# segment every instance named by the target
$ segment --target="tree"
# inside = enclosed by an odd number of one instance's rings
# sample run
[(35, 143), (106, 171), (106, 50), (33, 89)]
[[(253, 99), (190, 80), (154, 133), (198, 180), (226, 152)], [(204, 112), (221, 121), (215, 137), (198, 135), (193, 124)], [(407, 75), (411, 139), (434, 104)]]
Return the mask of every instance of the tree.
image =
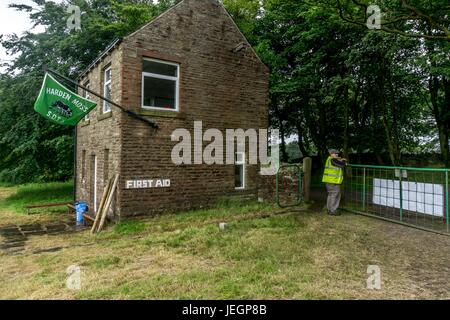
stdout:
[[(391, 0), (387, 1), (359, 0), (338, 0), (334, 1), (324, 1), (331, 6), (334, 6), (339, 12), (341, 18), (345, 21), (366, 28), (368, 20), (373, 13), (368, 6), (374, 5), (378, 5), (381, 10), (382, 16), (380, 30), (388, 33), (401, 35), (406, 37), (428, 39), (450, 41), (450, 6), (447, 0), (431, 0), (427, 1), (421, 0)], [(430, 32), (423, 32), (425, 26), (430, 26)]]
[(349, 85), (347, 76), (349, 71), (346, 65), (346, 54), (357, 40), (361, 38), (362, 32), (356, 28), (342, 23), (336, 13), (321, 6), (304, 4), (300, 4), (296, 1), (271, 1), (264, 7), (264, 15), (257, 23), (255, 29), (257, 40), (256, 47), (263, 59), (271, 69), (271, 99), (274, 111), (274, 116), (281, 120), (273, 122), (286, 134), (298, 133), (299, 149), (305, 154), (310, 154), (313, 148), (318, 151), (320, 158), (324, 159), (329, 147), (342, 146), (342, 140), (344, 117), (343, 107), (347, 103), (340, 103), (348, 99), (346, 91)]
[[(71, 177), (73, 165), (73, 129), (52, 124), (40, 118), (33, 110), (33, 105), (39, 91), (43, 77), (42, 67), (46, 65), (71, 78), (76, 78), (113, 39), (123, 36), (135, 30), (165, 10), (177, 1), (161, 0), (155, 5), (149, 0), (92, 0), (88, 2), (81, 0), (70, 0), (62, 4), (41, 0), (34, 0), (34, 6), (18, 5), (10, 6), (28, 14), (34, 25), (45, 27), (45, 32), (39, 33), (26, 32), (22, 35), (1, 35), (0, 43), (9, 53), (18, 55), (8, 67), (6, 73), (0, 79), (0, 120), (3, 124), (0, 128), (0, 180), (19, 183), (38, 180), (65, 180)], [(80, 6), (82, 12), (81, 31), (69, 30), (66, 23), (68, 16), (67, 7), (70, 3)]]
[(426, 54), (418, 59), (421, 73), (428, 89), (428, 94), (425, 101), (427, 105), (430, 109), (434, 117), (437, 129), (442, 160), (447, 168), (450, 168), (450, 148), (449, 144), (450, 134), (450, 59), (448, 55), (450, 51), (450, 42), (426, 41), (422, 44)]
[(287, 136), (297, 133), (299, 147), (304, 155), (316, 151), (323, 162), (329, 147), (342, 148), (346, 156), (351, 152), (361, 153), (373, 152), (380, 164), (384, 162), (382, 155), (388, 154), (391, 164), (400, 164), (402, 151), (417, 150), (421, 139), (430, 129), (422, 93), (424, 88), (420, 78), (414, 71), (417, 67), (412, 61), (421, 54), (420, 41), (413, 37), (376, 32), (343, 21), (335, 9), (326, 4), (282, 0), (272, 0), (265, 3), (263, 16), (255, 21), (253, 40), (259, 54), (271, 69), (270, 90), (272, 124)]
[[(283, 160), (288, 160), (290, 147), (286, 147), (287, 138), (295, 135), (300, 152), (304, 155), (318, 154), (323, 162), (329, 147), (341, 148), (346, 156), (352, 154), (375, 153), (377, 163), (383, 163), (387, 154), (390, 164), (402, 164), (402, 153), (424, 150), (423, 139), (433, 134), (440, 147), (443, 161), (450, 168), (449, 138), (450, 134), (450, 44), (448, 40), (449, 6), (446, 0), (369, 1), (363, 0), (263, 0), (221, 0), (270, 70), (270, 122), (272, 127), (279, 128), (282, 136), (281, 156)], [(31, 110), (42, 80), (42, 66), (46, 65), (73, 79), (114, 39), (132, 32), (179, 0), (161, 0), (155, 4), (149, 0), (70, 0), (63, 4), (40, 0), (34, 0), (34, 6), (12, 5), (16, 9), (28, 14), (35, 25), (45, 26), (45, 32), (0, 36), (0, 44), (12, 54), (18, 54), (5, 73), (0, 75), (0, 180), (23, 182), (34, 180), (63, 180), (71, 177), (73, 136), (72, 129), (54, 125), (40, 118)], [(367, 29), (367, 5), (379, 3), (384, 15), (381, 32)], [(78, 4), (82, 12), (81, 31), (69, 31), (66, 25), (68, 4)]]
[[(368, 4), (379, 4), (384, 15), (381, 30), (387, 33), (399, 35), (403, 37), (417, 39), (416, 46), (420, 47), (422, 51), (416, 51), (416, 56), (412, 58), (417, 62), (413, 69), (420, 78), (416, 79), (423, 88), (410, 84), (417, 89), (415, 95), (418, 96), (416, 103), (422, 106), (426, 105), (433, 114), (437, 130), (442, 160), (446, 167), (450, 167), (450, 150), (449, 141), (450, 135), (449, 116), (450, 94), (449, 90), (450, 68), (450, 6), (446, 0), (425, 1), (421, 0), (412, 0), (373, 2), (350, 0), (340, 0), (330, 2), (325, 0), (328, 6), (337, 8), (343, 20), (367, 28)], [(423, 92), (425, 87), (427, 92)]]
[[(352, 65), (352, 77), (360, 83), (359, 91), (362, 95), (360, 102), (361, 108), (367, 110), (370, 115), (370, 127), (372, 131), (372, 137), (371, 142), (375, 149), (375, 153), (382, 153), (386, 148), (392, 164), (401, 165), (401, 151), (406, 151), (407, 141), (414, 137), (419, 136), (423, 133), (417, 123), (423, 122), (423, 117), (419, 111), (423, 108), (417, 100), (415, 94), (421, 90), (420, 78), (412, 73), (408, 72), (413, 66), (413, 59), (419, 52), (419, 47), (417, 41), (409, 39), (396, 35), (368, 32), (359, 45), (352, 50), (349, 65)], [(379, 135), (384, 135), (384, 143), (380, 145)], [(414, 114), (418, 118), (410, 118)]]

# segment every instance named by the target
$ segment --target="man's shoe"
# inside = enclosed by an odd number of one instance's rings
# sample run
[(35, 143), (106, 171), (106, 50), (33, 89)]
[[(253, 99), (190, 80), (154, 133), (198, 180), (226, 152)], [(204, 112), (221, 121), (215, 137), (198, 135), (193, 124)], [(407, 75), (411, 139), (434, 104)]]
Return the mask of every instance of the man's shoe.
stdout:
[(328, 214), (332, 216), (338, 216), (341, 214), (338, 212), (334, 212), (328, 211)]

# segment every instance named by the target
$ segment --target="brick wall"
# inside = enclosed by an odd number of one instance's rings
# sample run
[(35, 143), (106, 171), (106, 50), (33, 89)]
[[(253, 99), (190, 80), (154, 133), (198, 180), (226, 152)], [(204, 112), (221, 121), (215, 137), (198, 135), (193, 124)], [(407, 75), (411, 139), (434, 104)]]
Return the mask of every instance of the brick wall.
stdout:
[[(231, 50), (245, 40), (223, 7), (214, 0), (184, 0), (150, 24), (124, 39), (119, 48), (114, 50), (111, 63), (122, 71), (113, 73), (113, 81), (121, 85), (122, 94), (116, 97), (121, 104), (156, 121), (159, 126), (159, 130), (154, 130), (145, 123), (114, 111), (112, 118), (89, 124), (79, 129), (79, 156), (83, 146), (89, 146), (89, 153), (103, 150), (107, 144), (110, 148), (110, 171), (119, 170), (120, 177), (116, 210), (123, 215), (147, 214), (157, 211), (204, 206), (215, 201), (220, 197), (231, 195), (257, 197), (259, 165), (246, 165), (246, 190), (234, 190), (234, 165), (174, 165), (171, 160), (171, 151), (176, 142), (171, 142), (171, 133), (178, 128), (186, 128), (193, 134), (194, 121), (203, 121), (203, 133), (209, 128), (217, 128), (224, 132), (226, 128), (268, 128), (268, 72), (249, 46), (238, 52)], [(175, 62), (180, 65), (179, 112), (141, 110), (141, 92), (142, 62), (145, 57)], [(126, 179), (166, 178), (171, 180), (171, 188), (125, 189)], [(99, 74), (102, 67), (98, 66), (90, 73), (89, 78)], [(80, 194), (87, 197), (88, 187), (81, 187)], [(114, 78), (120, 73), (121, 79)]]
[[(96, 97), (91, 95), (90, 99), (97, 102), (97, 107), (89, 113), (89, 121), (82, 120), (77, 127), (77, 199), (87, 201), (91, 211), (94, 207), (93, 200), (93, 164), (92, 157), (97, 156), (97, 206), (98, 208), (107, 180), (115, 173), (120, 171), (121, 140), (120, 121), (122, 113), (113, 106), (111, 106), (112, 110), (110, 114), (103, 114), (103, 101)], [(122, 97), (121, 90), (121, 62), (122, 50), (114, 50), (110, 55), (106, 57), (78, 82), (84, 86), (88, 81), (91, 90), (103, 94), (103, 78), (104, 70), (110, 65), (112, 69), (112, 101), (120, 101)], [(79, 94), (83, 94), (83, 90), (79, 90)]]

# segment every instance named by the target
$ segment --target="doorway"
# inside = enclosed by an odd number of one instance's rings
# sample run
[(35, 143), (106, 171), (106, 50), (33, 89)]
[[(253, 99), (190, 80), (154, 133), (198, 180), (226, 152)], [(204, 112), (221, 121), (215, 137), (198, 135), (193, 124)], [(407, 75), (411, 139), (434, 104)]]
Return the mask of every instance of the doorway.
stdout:
[(90, 191), (91, 189), (90, 198), (90, 202), (92, 206), (93, 212), (97, 212), (97, 156), (92, 154), (91, 159), (91, 186)]

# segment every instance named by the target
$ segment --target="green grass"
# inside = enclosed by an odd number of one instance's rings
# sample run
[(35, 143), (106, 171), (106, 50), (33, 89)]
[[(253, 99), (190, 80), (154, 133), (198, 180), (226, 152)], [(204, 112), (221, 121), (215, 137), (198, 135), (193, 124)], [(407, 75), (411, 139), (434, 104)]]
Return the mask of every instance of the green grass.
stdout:
[[(15, 256), (1, 251), (0, 298), (8, 299), (328, 299), (449, 298), (447, 280), (450, 252), (441, 249), (450, 246), (450, 237), (439, 236), (365, 217), (349, 214), (336, 217), (309, 211), (305, 207), (283, 210), (272, 204), (249, 201), (220, 201), (215, 207), (121, 221), (118, 225), (110, 225), (99, 234), (91, 235), (89, 231), (48, 236), (30, 236), (23, 251)], [(366, 289), (367, 265), (378, 264), (382, 271), (382, 291)], [(82, 273), (82, 289), (74, 291), (66, 288), (67, 268), (72, 265), (80, 266)], [(21, 187), (0, 190), (0, 203), (19, 204), (17, 193)], [(17, 215), (0, 208), (0, 226), (8, 224), (7, 219), (16, 219)], [(33, 253), (37, 249), (45, 249), (62, 246), (60, 251)], [(19, 216), (25, 225), (41, 215), (29, 216)], [(22, 196), (35, 200), (34, 192), (22, 190)], [(42, 185), (42, 194), (52, 190), (52, 186)], [(219, 230), (218, 222), (227, 222), (227, 229)], [(435, 247), (429, 243), (439, 243)]]
[(0, 188), (10, 188), (15, 186), (14, 184), (6, 182), (0, 182)]
[[(87, 299), (112, 298), (151, 299), (155, 298), (172, 299), (234, 299), (295, 298), (308, 299), (332, 297), (338, 297), (342, 294), (336, 291), (326, 294), (320, 292), (331, 279), (342, 278), (342, 281), (360, 282), (363, 290), (365, 271), (364, 257), (353, 256), (353, 252), (359, 252), (362, 247), (348, 236), (353, 234), (350, 227), (340, 234), (331, 234), (330, 230), (336, 228), (331, 224), (322, 226), (319, 234), (315, 223), (317, 219), (324, 221), (323, 217), (318, 217), (314, 214), (290, 214), (286, 216), (275, 216), (263, 219), (240, 220), (229, 222), (227, 230), (221, 231), (216, 224), (200, 225), (201, 217), (187, 227), (178, 229), (172, 232), (149, 232), (134, 240), (135, 254), (139, 252), (145, 256), (153, 252), (162, 252), (162, 257), (157, 256), (148, 263), (142, 265), (143, 270), (150, 267), (148, 276), (138, 275), (128, 275), (126, 281), (118, 281), (113, 284), (114, 290), (109, 286), (91, 286), (77, 294), (77, 298)], [(120, 261), (106, 256), (86, 265), (95, 268), (117, 265)], [(330, 253), (343, 258), (330, 261), (331, 265), (336, 264), (336, 270), (327, 270), (325, 266), (317, 265), (317, 261), (328, 261)], [(130, 257), (128, 268), (135, 270), (133, 266), (138, 257)], [(127, 269), (127, 264), (123, 264), (120, 268)], [(181, 213), (178, 222), (183, 219)], [(344, 227), (339, 222), (339, 228)]]
[[(25, 213), (24, 205), (35, 205), (59, 202), (68, 202), (73, 200), (73, 184), (72, 180), (67, 182), (37, 183), (26, 184), (17, 186), (12, 188), (15, 192), (4, 198), (0, 199), (0, 208), (10, 210), (19, 213)], [(55, 211), (62, 210), (56, 207), (52, 209), (45, 208), (46, 211)]]
[[(202, 217), (188, 226), (174, 222), (179, 230), (154, 232), (148, 229), (138, 238), (133, 239), (133, 256), (127, 256), (128, 261), (123, 263), (117, 259), (101, 258), (103, 272), (116, 265), (116, 279), (100, 286), (90, 285), (76, 294), (76, 298), (87, 299), (234, 299), (314, 299), (370, 298), (381, 297), (379, 293), (365, 289), (367, 265), (375, 263), (383, 266), (383, 274), (391, 283), (400, 282), (398, 287), (393, 286), (381, 293), (386, 297), (399, 297), (407, 293), (400, 277), (402, 265), (406, 261), (412, 262), (415, 258), (406, 253), (401, 256), (395, 249), (398, 244), (375, 230), (383, 223), (352, 215), (345, 215), (331, 221), (328, 216), (305, 212), (274, 216), (267, 218), (230, 221), (226, 230), (222, 231), (214, 223), (201, 225)], [(406, 250), (414, 250), (415, 246), (409, 243)], [(136, 261), (146, 261), (140, 265), (136, 271)], [(123, 277), (118, 276), (117, 272), (124, 273)], [(147, 224), (154, 224), (153, 218)], [(432, 254), (439, 256), (438, 250)], [(95, 263), (91, 268), (98, 269)], [(234, 216), (230, 213), (228, 220)], [(181, 213), (178, 218), (183, 220)], [(431, 267), (435, 272), (438, 268)]]
[(141, 221), (130, 220), (126, 220), (119, 223), (114, 226), (114, 230), (117, 234), (124, 235), (138, 233), (146, 229), (146, 225), (145, 223)]
[(103, 269), (108, 267), (115, 266), (119, 265), (121, 258), (117, 256), (111, 255), (106, 255), (104, 256), (100, 256), (95, 258), (90, 261), (83, 263), (83, 266), (90, 267), (97, 269)]

